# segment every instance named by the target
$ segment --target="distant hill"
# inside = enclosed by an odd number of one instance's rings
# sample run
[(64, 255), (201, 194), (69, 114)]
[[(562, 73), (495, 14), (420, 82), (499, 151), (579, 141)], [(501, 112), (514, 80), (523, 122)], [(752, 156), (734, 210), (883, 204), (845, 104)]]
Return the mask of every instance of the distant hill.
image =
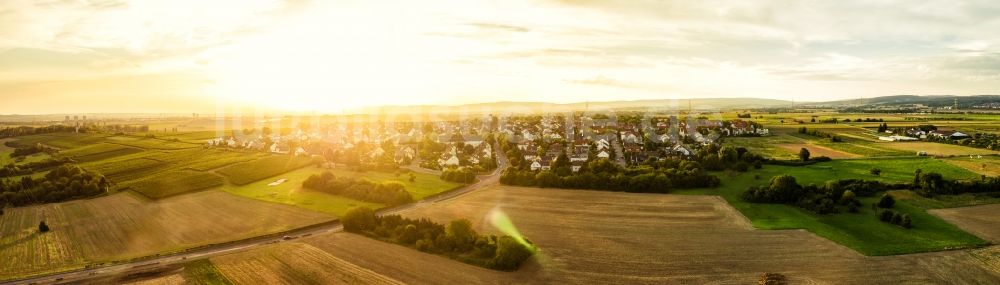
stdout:
[(804, 103), (796, 105), (804, 106), (831, 107), (870, 106), (881, 106), (912, 105), (917, 104), (932, 107), (944, 107), (953, 106), (957, 98), (959, 108), (967, 108), (985, 103), (1000, 102), (1000, 95), (977, 95), (967, 96), (945, 95), (929, 95), (925, 96), (911, 95), (894, 95), (871, 98), (842, 100), (825, 102)]
[(491, 112), (495, 113), (512, 112), (553, 112), (582, 111), (586, 110), (597, 111), (612, 109), (661, 110), (709, 110), (743, 108), (763, 108), (791, 106), (794, 102), (785, 100), (754, 98), (698, 98), (696, 99), (663, 99), (619, 101), (565, 103), (529, 102), (498, 102), (469, 104), (445, 106), (389, 106), (366, 108), (359, 111), (363, 113), (380, 112), (388, 113), (437, 112), (441, 113), (464, 112)]

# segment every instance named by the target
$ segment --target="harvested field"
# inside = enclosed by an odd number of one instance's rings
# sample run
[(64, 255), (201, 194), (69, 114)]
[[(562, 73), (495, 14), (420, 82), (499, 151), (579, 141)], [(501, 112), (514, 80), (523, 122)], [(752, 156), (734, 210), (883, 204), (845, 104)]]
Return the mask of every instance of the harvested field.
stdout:
[(222, 274), (235, 284), (403, 284), (398, 281), (384, 276), (337, 258), (324, 251), (303, 243), (287, 243), (267, 246), (250, 251), (216, 257), (211, 259)]
[(996, 243), (1000, 243), (1000, 212), (1000, 204), (985, 205), (955, 208), (939, 209), (930, 210), (929, 213), (933, 214), (954, 224), (961, 228), (986, 240)]
[(541, 251), (517, 272), (509, 273), (488, 270), (400, 246), (346, 233), (315, 236), (300, 241), (324, 250), (335, 256), (405, 283), (420, 284), (491, 284), (495, 283), (602, 284), (752, 284), (762, 272), (784, 273), (793, 283), (838, 283), (855, 284), (916, 283), (920, 284), (951, 283), (994, 283), (1000, 279), (1000, 247), (896, 256), (867, 257), (803, 230), (753, 230), (742, 216), (718, 197), (645, 194), (508, 187), (496, 186), (434, 205), (418, 208), (405, 214), (410, 217), (428, 217), (440, 223), (459, 218), (470, 218), (479, 232), (499, 233), (488, 221), (489, 213), (495, 209), (507, 214), (519, 231), (535, 243)]
[[(234, 240), (327, 221), (331, 216), (284, 205), (261, 202), (216, 191), (206, 191), (164, 199), (154, 202), (145, 202), (128, 192), (92, 199), (9, 209), (0, 218), (0, 257), (6, 264), (0, 268), (0, 279), (78, 268), (90, 263), (122, 259), (178, 250), (191, 247)], [(45, 220), (52, 230), (43, 234), (38, 234), (37, 227), (40, 220)]]
[(992, 156), (987, 156), (970, 158), (965, 156), (960, 157), (941, 159), (946, 162), (980, 174), (992, 177), (995, 176), (1000, 176), (1000, 157)]
[(958, 145), (930, 142), (886, 142), (877, 144), (878, 145), (900, 150), (909, 151), (914, 153), (921, 151), (926, 151), (928, 155), (934, 156), (971, 155), (989, 155), (1000, 154), (1000, 152), (991, 150), (970, 147)]
[(811, 157), (825, 156), (836, 159), (845, 158), (851, 158), (862, 157), (859, 155), (836, 150), (826, 147), (817, 145), (805, 144), (779, 144), (777, 146), (794, 154), (798, 154), (801, 148), (805, 148), (809, 150)]

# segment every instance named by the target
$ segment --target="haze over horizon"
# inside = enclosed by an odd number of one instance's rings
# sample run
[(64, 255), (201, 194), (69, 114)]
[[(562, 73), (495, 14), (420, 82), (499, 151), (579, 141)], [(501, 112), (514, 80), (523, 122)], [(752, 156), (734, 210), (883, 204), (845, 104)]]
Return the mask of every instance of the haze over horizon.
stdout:
[(39, 2), (17, 0), (0, 2), (0, 99), (0, 114), (209, 112), (248, 106), (278, 110), (334, 112), (353, 108), (384, 105), (449, 105), (504, 101), (569, 102), (698, 98), (763, 98), (802, 101), (824, 101), (905, 94), (1000, 94), (1000, 33), (1000, 3), (988, 1), (805, 1), (789, 4), (758, 1), (448, 1), (432, 6), (421, 3), (376, 1), (192, 1), (188, 3), (147, 1), (79, 1)]

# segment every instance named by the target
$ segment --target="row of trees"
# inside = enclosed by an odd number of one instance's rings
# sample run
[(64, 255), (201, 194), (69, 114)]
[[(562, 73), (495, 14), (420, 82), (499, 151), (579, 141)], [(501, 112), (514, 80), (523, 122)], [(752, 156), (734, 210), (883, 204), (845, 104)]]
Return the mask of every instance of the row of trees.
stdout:
[(824, 138), (829, 138), (831, 142), (842, 142), (842, 139), (833, 134), (819, 131), (814, 129), (811, 130), (806, 127), (801, 127), (798, 129), (798, 133), (803, 134)]
[(560, 175), (556, 171), (545, 170), (537, 173), (527, 170), (507, 169), (500, 178), (500, 182), (507, 185), (606, 190), (614, 191), (656, 193), (665, 193), (672, 188), (716, 187), (721, 183), (718, 177), (707, 173), (697, 161), (684, 161), (675, 168), (656, 168), (647, 166), (623, 168), (607, 159), (599, 159), (586, 163), (576, 174)]
[(8, 179), (0, 180), (0, 205), (8, 205), (19, 206), (33, 204), (58, 202), (101, 195), (106, 193), (110, 183), (104, 176), (94, 172), (87, 171), (75, 165), (69, 164), (64, 164), (46, 173), (43, 177), (34, 179), (29, 176), (25, 176), (18, 179)]
[(72, 162), (72, 160), (68, 158), (51, 158), (40, 161), (21, 164), (10, 163), (1, 168), (0, 169), (0, 177), (7, 177), (25, 175), (51, 168), (57, 166)]
[(1000, 191), (1000, 177), (988, 177), (984, 176), (979, 180), (946, 180), (941, 174), (933, 172), (923, 173), (921, 169), (917, 169), (913, 183), (917, 193), (923, 196), (931, 197), (937, 195), (950, 195), (966, 193), (972, 193), (993, 192)]
[(476, 177), (476, 170), (466, 167), (460, 167), (458, 168), (450, 168), (443, 170), (440, 177), (442, 180), (455, 182), (462, 183), (471, 183), (475, 181)]
[(1000, 150), (1000, 135), (987, 133), (973, 133), (970, 138), (961, 140), (953, 140), (949, 138), (944, 138), (929, 136), (928, 140), (936, 142), (946, 143), (993, 150)]
[(312, 175), (308, 178), (302, 184), (304, 188), (310, 189), (370, 202), (380, 203), (392, 206), (405, 204), (414, 201), (412, 195), (405, 190), (405, 185), (400, 182), (395, 181), (381, 182), (375, 182), (365, 179), (357, 179), (346, 177), (337, 177), (329, 171), (326, 171), (321, 174)]
[(839, 206), (846, 207), (848, 212), (858, 212), (861, 204), (857, 199), (858, 196), (869, 197), (891, 188), (907, 188), (906, 184), (891, 185), (882, 183), (878, 181), (870, 181), (854, 179), (831, 180), (820, 186), (810, 184), (805, 186), (799, 185), (794, 177), (789, 175), (779, 175), (771, 178), (769, 185), (761, 187), (751, 186), (741, 195), (742, 199), (754, 203), (776, 203), (793, 205), (822, 214), (836, 213), (840, 212)]
[(45, 146), (40, 143), (31, 146), (14, 148), (16, 149), (11, 153), (10, 152), (10, 157), (17, 157), (26, 156), (38, 153), (45, 152), (54, 152), (55, 149)]
[(536, 252), (534, 247), (528, 240), (509, 236), (481, 235), (474, 230), (470, 221), (466, 219), (454, 220), (446, 226), (435, 223), (427, 219), (410, 219), (397, 215), (377, 216), (371, 208), (357, 207), (349, 210), (341, 219), (346, 231), (361, 234), (385, 241), (412, 247), (425, 252), (444, 255), (460, 261), (489, 268), (512, 271), (516, 269)]

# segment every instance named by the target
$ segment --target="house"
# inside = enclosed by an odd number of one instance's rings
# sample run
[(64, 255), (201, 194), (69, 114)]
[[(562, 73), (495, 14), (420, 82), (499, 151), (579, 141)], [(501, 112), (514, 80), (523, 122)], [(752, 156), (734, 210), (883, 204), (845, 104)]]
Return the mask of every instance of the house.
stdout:
[(540, 169), (541, 169), (541, 164), (539, 160), (536, 160), (531, 163), (530, 168), (532, 171), (536, 171)]
[(928, 133), (928, 136), (936, 137), (941, 138), (946, 138), (956, 140), (964, 139), (969, 137), (969, 135), (956, 131), (948, 131), (936, 130)]
[(674, 147), (670, 148), (670, 152), (674, 154), (686, 156), (691, 156), (694, 152), (690, 149), (680, 144), (676, 144)]
[(610, 154), (607, 151), (603, 150), (597, 154), (597, 157), (602, 158), (610, 158)]
[(441, 166), (459, 166), (460, 163), (458, 157), (455, 155), (449, 155), (451, 156), (446, 159), (442, 160), (440, 163)]
[(572, 162), (571, 163), (571, 169), (574, 173), (579, 171), (586, 162), (584, 161), (574, 161)]

